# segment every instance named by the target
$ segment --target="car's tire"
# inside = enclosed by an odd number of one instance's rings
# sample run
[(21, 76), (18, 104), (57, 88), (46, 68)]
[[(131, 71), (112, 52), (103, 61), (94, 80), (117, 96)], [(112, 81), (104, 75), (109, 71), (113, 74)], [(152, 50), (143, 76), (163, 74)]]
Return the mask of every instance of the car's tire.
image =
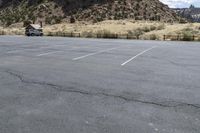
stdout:
[(32, 33), (29, 35), (34, 36), (34, 34)]

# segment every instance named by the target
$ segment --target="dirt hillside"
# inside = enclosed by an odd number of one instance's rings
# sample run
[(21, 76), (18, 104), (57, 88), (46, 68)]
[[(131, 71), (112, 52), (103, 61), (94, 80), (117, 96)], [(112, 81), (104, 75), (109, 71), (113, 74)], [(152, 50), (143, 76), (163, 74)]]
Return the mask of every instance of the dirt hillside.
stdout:
[(176, 13), (167, 6), (162, 3), (158, 0), (0, 0), (0, 21), (2, 25), (8, 25), (19, 22), (28, 21), (37, 22), (42, 21), (47, 24), (54, 24), (59, 23), (63, 21), (67, 21), (72, 23), (76, 21), (84, 21), (99, 22), (105, 20), (117, 20), (124, 19), (147, 20), (168, 22), (177, 21), (178, 19)]

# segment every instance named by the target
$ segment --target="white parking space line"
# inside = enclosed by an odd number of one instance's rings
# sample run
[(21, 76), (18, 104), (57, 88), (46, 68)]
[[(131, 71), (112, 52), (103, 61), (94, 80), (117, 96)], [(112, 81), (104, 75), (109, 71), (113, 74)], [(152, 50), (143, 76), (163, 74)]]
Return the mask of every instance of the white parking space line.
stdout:
[(57, 48), (64, 47), (65, 48), (66, 47), (68, 49), (73, 49), (71, 50), (75, 49), (86, 48), (91, 48), (88, 46), (76, 46), (62, 45), (54, 45), (56, 46), (52, 46), (42, 47), (45, 48)]
[(126, 65), (126, 64), (140, 56), (145, 53), (157, 47), (158, 46), (154, 46), (141, 52), (135, 56), (129, 59), (120, 65), (122, 66)]
[(116, 47), (112, 48), (100, 51), (92, 53), (82, 56), (75, 58), (72, 59), (74, 60), (79, 60), (90, 56), (99, 54), (113, 50), (118, 48), (120, 47)]
[(51, 52), (43, 53), (36, 56), (43, 56), (53, 54), (60, 52), (64, 52), (62, 51), (53, 51), (55, 52)]

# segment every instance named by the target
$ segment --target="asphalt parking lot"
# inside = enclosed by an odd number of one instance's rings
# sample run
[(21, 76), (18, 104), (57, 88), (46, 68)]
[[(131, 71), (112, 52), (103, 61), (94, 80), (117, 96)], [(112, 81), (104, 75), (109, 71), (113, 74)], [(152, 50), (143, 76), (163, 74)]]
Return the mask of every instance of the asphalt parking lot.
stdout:
[(157, 133), (200, 133), (200, 43), (196, 42), (173, 42), (122, 40), (89, 39), (42, 37), (0, 36), (0, 133)]

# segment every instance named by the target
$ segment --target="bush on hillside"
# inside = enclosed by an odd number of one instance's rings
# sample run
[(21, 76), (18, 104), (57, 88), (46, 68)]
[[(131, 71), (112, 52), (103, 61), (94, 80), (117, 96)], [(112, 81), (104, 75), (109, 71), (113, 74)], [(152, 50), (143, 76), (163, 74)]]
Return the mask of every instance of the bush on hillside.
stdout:
[(26, 20), (23, 22), (23, 26), (26, 27), (32, 23), (30, 20)]
[(151, 34), (149, 37), (150, 40), (158, 40), (158, 38), (156, 34)]
[(76, 20), (75, 19), (72, 15), (70, 18), (70, 23), (75, 23)]
[(193, 35), (189, 32), (185, 32), (184, 31), (182, 40), (185, 41), (193, 41)]
[(165, 24), (161, 24), (155, 29), (157, 30), (161, 30), (165, 29)]

